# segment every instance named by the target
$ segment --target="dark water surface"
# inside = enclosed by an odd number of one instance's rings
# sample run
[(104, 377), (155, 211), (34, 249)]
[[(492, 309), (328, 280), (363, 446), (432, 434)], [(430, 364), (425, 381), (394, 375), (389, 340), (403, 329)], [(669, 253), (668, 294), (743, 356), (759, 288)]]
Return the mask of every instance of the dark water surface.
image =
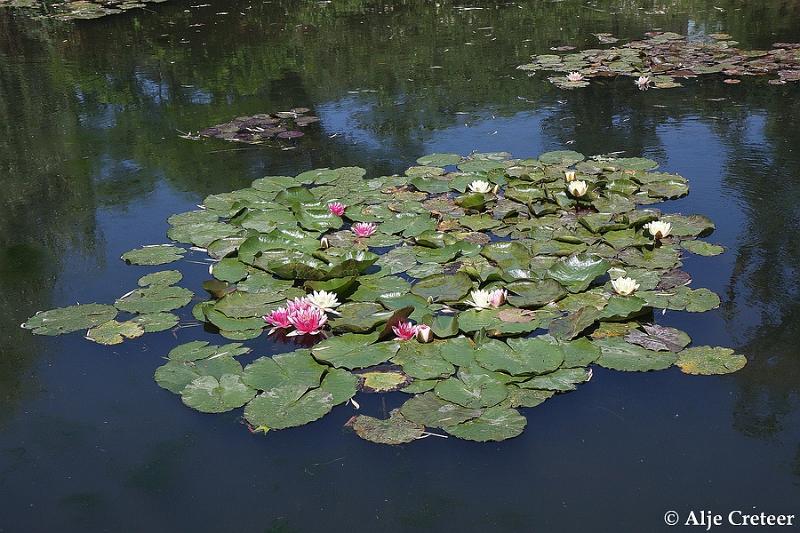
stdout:
[[(659, 531), (666, 510), (761, 511), (800, 514), (800, 300), (797, 280), (800, 261), (800, 85), (771, 86), (763, 78), (726, 86), (716, 77), (688, 80), (681, 89), (639, 93), (629, 80), (593, 82), (587, 90), (559, 91), (541, 75), (530, 79), (515, 66), (555, 45), (595, 46), (594, 31), (635, 39), (654, 27), (694, 35), (727, 31), (747, 49), (800, 39), (800, 2), (716, 0), (477, 3), (410, 1), (262, 2), (173, 0), (142, 11), (69, 26), (54, 25), (0, 12), (0, 531)], [(592, 382), (526, 412), (529, 426), (521, 437), (496, 445), (430, 438), (402, 447), (372, 446), (341, 428), (354, 411), (346, 406), (310, 426), (255, 437), (240, 422), (240, 411), (219, 415), (197, 414), (155, 383), (151, 375), (165, 353), (178, 342), (221, 339), (196, 327), (145, 336), (113, 348), (94, 345), (75, 335), (36, 338), (18, 327), (34, 311), (81, 302), (112, 302), (152, 268), (124, 266), (120, 253), (143, 244), (165, 242), (166, 216), (193, 208), (205, 195), (244, 187), (254, 178), (343, 165), (365, 166), (373, 176), (401, 171), (426, 152), (510, 151), (520, 158), (563, 147), (591, 154), (617, 151), (650, 157), (690, 180), (692, 193), (664, 209), (711, 215), (719, 230), (710, 238), (729, 249), (722, 257), (686, 260), (697, 287), (706, 286), (722, 295), (721, 309), (700, 315), (669, 312), (661, 322), (687, 330), (697, 344), (732, 346), (750, 357), (745, 370), (726, 377), (690, 377), (675, 370), (629, 375), (597, 368)], [(182, 140), (176, 135), (245, 114), (278, 111), (297, 106), (309, 106), (323, 121), (292, 150)], [(201, 295), (207, 267), (181, 262), (186, 285)], [(380, 416), (382, 405), (361, 395), (362, 411)], [(260, 338), (249, 343), (259, 355), (277, 350)]]

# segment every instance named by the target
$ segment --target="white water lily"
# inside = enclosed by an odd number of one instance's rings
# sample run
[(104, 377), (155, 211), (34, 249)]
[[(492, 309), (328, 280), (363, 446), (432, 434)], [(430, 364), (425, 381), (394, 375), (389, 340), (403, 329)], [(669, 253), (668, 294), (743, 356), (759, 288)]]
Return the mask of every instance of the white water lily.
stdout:
[(433, 339), (433, 335), (432, 330), (429, 325), (421, 324), (417, 326), (416, 336), (418, 341), (422, 343), (430, 343)]
[(571, 182), (576, 180), (576, 171), (571, 169), (569, 170), (565, 170), (565, 179), (567, 182)]
[(655, 239), (659, 240), (669, 236), (672, 227), (671, 223), (660, 221), (654, 221), (649, 223), (644, 225), (644, 226)]
[(481, 193), (488, 193), (492, 191), (492, 187), (490, 183), (486, 181), (482, 180), (475, 180), (470, 183), (469, 188), (470, 192)]
[(650, 88), (652, 82), (649, 76), (639, 76), (635, 83), (640, 90), (646, 90)]
[(321, 248), (326, 249), (330, 247), (330, 243), (328, 237), (324, 236), (320, 239), (320, 244)]
[(627, 277), (620, 277), (611, 281), (612, 286), (616, 293), (622, 296), (626, 296), (631, 294), (641, 286), (635, 279)]
[(326, 312), (335, 313), (334, 308), (340, 305), (336, 294), (332, 292), (323, 290), (319, 291), (315, 291), (310, 295), (307, 296), (308, 301), (318, 308)]
[(477, 309), (487, 309), (500, 307), (505, 302), (506, 294), (505, 289), (496, 289), (491, 291), (487, 290), (479, 289), (470, 292), (471, 300), (466, 300), (465, 303)]
[(577, 180), (568, 182), (567, 188), (570, 194), (575, 197), (581, 197), (585, 195), (588, 190), (588, 186), (586, 182), (581, 180)]
[(491, 302), (490, 291), (486, 290), (474, 290), (470, 292), (471, 300), (464, 301), (466, 304), (471, 306), (477, 309), (487, 309), (491, 307)]
[(566, 77), (569, 82), (579, 82), (584, 80), (584, 77), (581, 73), (577, 72), (570, 72)]

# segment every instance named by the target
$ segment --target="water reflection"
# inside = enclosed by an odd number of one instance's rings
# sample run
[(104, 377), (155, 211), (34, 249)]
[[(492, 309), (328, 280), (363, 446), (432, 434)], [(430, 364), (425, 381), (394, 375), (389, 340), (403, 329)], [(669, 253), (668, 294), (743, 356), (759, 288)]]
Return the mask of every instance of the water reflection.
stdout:
[[(332, 467), (306, 465), (359, 454), (376, 461), (365, 479), (379, 487), (388, 452), (401, 458), (401, 467), (386, 490), (395, 501), (407, 501), (414, 474), (443, 468), (456, 481), (473, 464), (477, 482), (501, 487), (506, 479), (482, 448), (448, 447), (460, 463), (442, 467), (442, 447), (420, 442), (420, 452), (375, 451), (338, 434), (339, 418), (322, 423), (318, 429), (270, 437), (270, 442), (244, 440), (235, 417), (198, 417), (155, 388), (150, 377), (159, 357), (175, 340), (168, 334), (136, 340), (110, 352), (73, 339), (36, 339), (17, 327), (32, 312), (85, 299), (108, 300), (131, 287), (139, 273), (116, 261), (122, 250), (163, 239), (167, 215), (189, 208), (207, 194), (238, 188), (265, 174), (291, 174), (318, 166), (362, 165), (374, 174), (398, 172), (427, 151), (509, 150), (522, 157), (565, 146), (587, 153), (618, 152), (652, 157), (690, 178), (694, 193), (673, 208), (710, 213), (721, 228), (713, 239), (730, 248), (720, 261), (691, 260), (697, 282), (723, 292), (723, 310), (684, 325), (703, 342), (737, 346), (752, 357), (747, 369), (729, 378), (699, 381), (672, 375), (613, 377), (528, 416), (541, 429), (498, 450), (525, 459), (523, 465), (498, 465), (531, 473), (543, 468), (561, 490), (584, 482), (585, 465), (554, 459), (586, 451), (572, 438), (595, 439), (603, 455), (623, 464), (629, 457), (614, 454), (621, 442), (681, 449), (680, 431), (710, 431), (690, 414), (714, 418), (713, 435), (744, 454), (761, 454), (770, 441), (783, 445), (770, 469), (753, 483), (784, 488), (797, 473), (798, 363), (793, 340), (800, 324), (793, 281), (800, 254), (796, 238), (800, 156), (796, 151), (800, 100), (797, 86), (773, 87), (759, 80), (731, 87), (706, 79), (688, 80), (684, 90), (640, 92), (627, 80), (598, 82), (585, 90), (565, 92), (514, 69), (530, 55), (560, 45), (597, 46), (590, 33), (605, 31), (634, 39), (654, 27), (686, 33), (729, 32), (746, 47), (766, 46), (775, 41), (799, 41), (800, 2), (785, 0), (758, 3), (681, 1), (522, 2), (498, 4), (410, 1), (385, 3), (351, 0), (327, 4), (285, 1), (269, 3), (217, 2), (203, 8), (176, 1), (146, 11), (75, 26), (47, 25), (0, 13), (0, 323), (4, 345), (0, 360), (2, 471), (10, 473), (4, 484), (25, 482), (37, 451), (50, 458), (53, 471), (63, 462), (103, 464), (80, 491), (67, 482), (54, 488), (73, 524), (96, 524), (122, 510), (108, 491), (148, 498), (159, 491), (179, 500), (182, 484), (193, 475), (184, 461), (203, 461), (245, 471), (268, 449), (293, 451), (291, 465), (268, 464), (286, 475), (307, 469), (334, 487), (353, 483)], [(323, 122), (289, 150), (181, 140), (177, 134), (241, 116), (299, 106), (311, 107)], [(440, 481), (424, 489), (428, 502), (413, 506), (413, 512), (385, 511), (405, 527), (435, 527), (449, 519), (442, 507), (472, 508), (471, 495)], [(60, 390), (65, 382), (82, 384), (86, 399), (115, 397), (127, 425), (102, 429), (109, 412), (54, 393), (66, 406), (52, 406), (44, 389)], [(513, 513), (500, 496), (492, 496), (496, 510), (479, 523), (519, 527), (529, 518), (526, 512)], [(127, 453), (113, 458), (68, 451), (90, 449), (97, 438)], [(671, 436), (651, 420), (666, 422), (681, 407), (688, 420)], [(704, 456), (711, 476), (724, 481), (728, 464)], [(364, 497), (378, 509), (379, 497), (339, 494), (337, 500), (356, 507)], [(642, 486), (634, 465), (627, 465), (621, 485)], [(201, 267), (187, 276), (187, 286), (197, 287), (206, 274)], [(670, 454), (654, 469), (669, 473), (679, 459)], [(598, 405), (617, 413), (597, 428)], [(217, 450), (237, 445), (240, 457), (217, 458)], [(210, 337), (201, 331), (180, 332), (181, 341)], [(545, 510), (561, 508), (555, 496), (541, 496)], [(562, 468), (562, 476), (540, 465), (542, 456)], [(668, 389), (685, 393), (686, 405), (662, 393)], [(294, 523), (303, 514), (280, 499)], [(253, 493), (241, 498), (253, 508), (260, 503)], [(596, 465), (609, 480), (621, 474)], [(18, 504), (35, 492), (26, 484)], [(566, 421), (581, 420), (581, 427), (566, 427)], [(332, 449), (314, 447), (327, 438)], [(653, 438), (641, 435), (638, 420)]]

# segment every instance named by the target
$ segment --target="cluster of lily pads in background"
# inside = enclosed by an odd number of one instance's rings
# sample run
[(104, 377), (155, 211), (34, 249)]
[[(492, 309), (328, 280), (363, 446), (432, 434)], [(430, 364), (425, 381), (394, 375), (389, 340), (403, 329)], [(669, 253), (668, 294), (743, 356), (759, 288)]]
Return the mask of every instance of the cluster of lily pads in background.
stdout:
[(711, 34), (709, 40), (689, 40), (684, 36), (670, 32), (648, 32), (644, 40), (632, 41), (619, 47), (586, 50), (563, 55), (553, 54), (533, 55), (533, 62), (517, 67), (523, 70), (560, 72), (565, 74), (548, 78), (551, 82), (563, 89), (572, 89), (589, 85), (589, 79), (622, 76), (634, 77), (638, 87), (643, 90), (653, 87), (663, 89), (682, 86), (676, 79), (721, 73), (727, 76), (726, 83), (739, 83), (738, 76), (751, 76), (778, 73), (778, 78), (770, 80), (770, 84), (781, 84), (792, 81), (800, 81), (800, 43), (774, 43), (771, 50), (743, 50), (735, 46), (739, 44), (726, 34)]
[(297, 128), (303, 128), (319, 121), (318, 117), (307, 114), (311, 109), (301, 107), (273, 114), (258, 114), (250, 116), (238, 117), (229, 122), (212, 126), (201, 130), (196, 134), (188, 133), (180, 137), (195, 140), (205, 137), (249, 144), (261, 144), (276, 139), (295, 139), (305, 135)]
[[(434, 154), (423, 157), (403, 174), (366, 179), (363, 168), (313, 169), (294, 177), (271, 176), (255, 180), (249, 188), (208, 196), (197, 210), (171, 216), (168, 237), (209, 255), (211, 279), (203, 284), (210, 297), (193, 305), (194, 318), (233, 342), (219, 345), (197, 340), (174, 348), (154, 376), (159, 385), (179, 395), (186, 405), (203, 412), (224, 412), (244, 406), (244, 418), (253, 430), (275, 430), (307, 424), (320, 418), (358, 393), (404, 392), (412, 396), (385, 420), (359, 414), (348, 423), (359, 436), (374, 442), (397, 444), (423, 437), (433, 427), (460, 438), (478, 441), (502, 440), (521, 434), (527, 422), (517, 409), (535, 406), (592, 378), (591, 364), (622, 371), (652, 371), (675, 365), (688, 374), (724, 374), (744, 367), (745, 358), (724, 347), (693, 346), (687, 333), (655, 323), (662, 310), (704, 312), (721, 303), (713, 291), (689, 288), (691, 277), (680, 269), (684, 252), (710, 256), (722, 253), (722, 247), (696, 239), (712, 232), (715, 225), (703, 215), (664, 214), (650, 205), (688, 194), (688, 181), (678, 175), (656, 171), (656, 162), (642, 158), (585, 157), (575, 151), (555, 151), (530, 159), (512, 159), (508, 153)], [(173, 326), (178, 318), (170, 312), (190, 302), (191, 292), (175, 285), (182, 277), (175, 269), (144, 275), (137, 288), (110, 305), (88, 304), (38, 313), (22, 326), (49, 335), (88, 329), (88, 339), (107, 344)], [(187, 249), (173, 245), (156, 245), (130, 251), (122, 257), (131, 264), (156, 265), (181, 260)], [(252, 350), (240, 342), (256, 339), (290, 347), (283, 354), (238, 361)], [(134, 314), (119, 322), (117, 312)]]
[(160, 3), (167, 0), (63, 0), (59, 1), (41, 0), (0, 0), (0, 7), (20, 8), (33, 13), (41, 17), (63, 20), (95, 19), (109, 15), (122, 13), (132, 9), (143, 8), (150, 3)]

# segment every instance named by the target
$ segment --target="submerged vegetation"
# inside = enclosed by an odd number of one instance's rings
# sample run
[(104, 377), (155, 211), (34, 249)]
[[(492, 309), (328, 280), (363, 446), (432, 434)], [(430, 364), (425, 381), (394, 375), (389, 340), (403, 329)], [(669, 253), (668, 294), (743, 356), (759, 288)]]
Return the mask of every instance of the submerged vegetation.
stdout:
[(771, 50), (744, 50), (736, 47), (737, 43), (727, 34), (712, 34), (708, 40), (691, 40), (674, 32), (648, 32), (645, 40), (633, 41), (621, 46), (604, 49), (591, 49), (564, 55), (552, 54), (532, 55), (533, 62), (518, 66), (521, 70), (563, 72), (565, 75), (548, 78), (558, 87), (568, 89), (589, 86), (589, 78), (606, 78), (624, 76), (636, 78), (634, 82), (640, 90), (646, 90), (652, 87), (662, 89), (680, 87), (679, 78), (689, 78), (710, 74), (726, 74), (725, 83), (738, 83), (737, 76), (753, 76), (777, 73), (779, 77), (769, 81), (773, 84), (781, 84), (792, 81), (800, 81), (800, 43), (774, 43)]
[[(212, 297), (193, 306), (192, 316), (233, 342), (268, 337), (275, 343), (296, 345), (282, 354), (238, 362), (252, 350), (240, 342), (218, 345), (199, 340), (175, 347), (154, 376), (159, 385), (180, 396), (187, 406), (209, 414), (244, 407), (244, 418), (255, 432), (299, 426), (315, 421), (357, 394), (401, 391), (412, 396), (385, 421), (359, 414), (349, 424), (359, 436), (375, 442), (395, 444), (421, 438), (428, 428), (438, 428), (455, 437), (476, 441), (503, 440), (521, 434), (527, 422), (517, 408), (537, 406), (556, 394), (570, 391), (591, 378), (593, 364), (620, 371), (662, 370), (674, 365), (689, 374), (723, 374), (741, 369), (747, 360), (727, 348), (693, 346), (687, 333), (657, 324), (654, 309), (701, 312), (719, 307), (720, 300), (711, 290), (690, 288), (691, 276), (680, 269), (684, 252), (716, 256), (723, 248), (697, 239), (714, 231), (714, 224), (702, 215), (663, 214), (651, 205), (688, 194), (688, 181), (679, 175), (656, 171), (657, 163), (645, 158), (586, 157), (574, 151), (555, 151), (530, 159), (512, 159), (509, 153), (422, 156), (405, 174), (366, 179), (363, 168), (312, 169), (295, 177), (269, 176), (255, 180), (249, 188), (208, 196), (198, 210), (171, 216), (168, 237), (210, 255), (212, 278), (202, 285)], [(119, 298), (113, 305), (85, 304), (38, 313), (22, 326), (38, 334), (53, 335), (88, 329), (87, 339), (107, 345), (177, 325), (178, 317), (170, 312), (191, 302), (193, 292), (175, 285), (183, 278), (178, 270), (166, 270), (141, 277), (138, 288)], [(155, 245), (128, 252), (122, 258), (131, 264), (156, 265), (180, 261), (187, 250), (173, 245)], [(118, 312), (131, 314), (118, 322)]]

